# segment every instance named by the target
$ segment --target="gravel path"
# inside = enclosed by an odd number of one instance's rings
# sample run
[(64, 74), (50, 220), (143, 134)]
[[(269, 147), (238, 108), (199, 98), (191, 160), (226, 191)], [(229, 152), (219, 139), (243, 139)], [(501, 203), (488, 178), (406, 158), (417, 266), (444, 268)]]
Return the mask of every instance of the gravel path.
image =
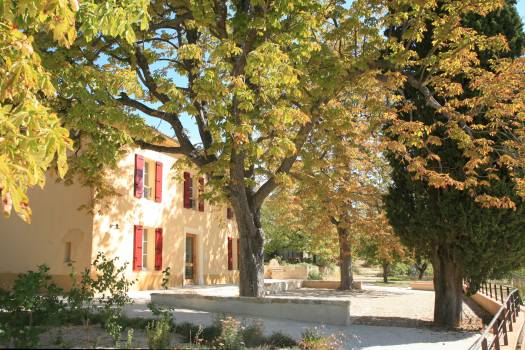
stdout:
[[(326, 334), (335, 334), (342, 339), (346, 349), (381, 350), (402, 350), (439, 349), (462, 350), (468, 348), (475, 340), (479, 333), (475, 332), (448, 332), (428, 327), (433, 316), (434, 292), (417, 291), (406, 288), (372, 286), (366, 285), (363, 291), (344, 292), (340, 291), (316, 289), (303, 289), (281, 293), (276, 297), (291, 298), (328, 298), (333, 299), (350, 298), (351, 302), (352, 326), (324, 326), (315, 323), (315, 315), (312, 315), (312, 323), (272, 319), (262, 319), (266, 335), (276, 331), (281, 331), (299, 340), (303, 331), (310, 328), (318, 327)], [(212, 323), (216, 316), (212, 313), (192, 310), (176, 309), (173, 314), (176, 322), (188, 321), (197, 324), (207, 325)], [(136, 303), (128, 308), (126, 313), (130, 316), (137, 317), (146, 317), (150, 315), (146, 307), (150, 295), (135, 291), (133, 295)], [(221, 287), (197, 288), (198, 294), (215, 295), (235, 295), (236, 289), (228, 286), (221, 289)], [(250, 321), (254, 319), (246, 316), (245, 320)], [(406, 328), (415, 326), (425, 326), (417, 328)]]

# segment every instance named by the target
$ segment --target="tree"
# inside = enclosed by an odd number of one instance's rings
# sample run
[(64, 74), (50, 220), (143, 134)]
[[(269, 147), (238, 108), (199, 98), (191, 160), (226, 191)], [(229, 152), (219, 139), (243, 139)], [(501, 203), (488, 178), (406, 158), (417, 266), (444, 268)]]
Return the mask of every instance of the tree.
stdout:
[(395, 235), (391, 226), (388, 221), (385, 211), (376, 204), (376, 206), (371, 206), (368, 210), (369, 219), (366, 229), (367, 234), (360, 236), (357, 245), (357, 254), (366, 259), (366, 261), (381, 265), (382, 268), (383, 282), (387, 284), (391, 266), (396, 263), (406, 259), (409, 255), (405, 246), (401, 244), (399, 237)]
[[(447, 108), (433, 109), (414, 84), (406, 83), (403, 93), (412, 106), (407, 112), (399, 115), (409, 123), (419, 123), (430, 131), (424, 147), (414, 144), (408, 151), (412, 159), (434, 158), (433, 164), (437, 172), (447, 172), (446, 181), (454, 179), (461, 186), (447, 186), (423, 181), (423, 177), (414, 176), (414, 171), (410, 163), (391, 155), (391, 164), (393, 168), (393, 182), (386, 200), (390, 222), (403, 243), (416, 249), (416, 253), (430, 257), (434, 270), (435, 301), (434, 322), (440, 325), (455, 327), (460, 326), (464, 278), (468, 283), (472, 294), (486, 278), (497, 277), (519, 266), (525, 251), (524, 203), (521, 197), (521, 181), (513, 176), (523, 171), (513, 167), (519, 160), (519, 151), (514, 160), (504, 161), (513, 152), (508, 147), (516, 136), (516, 145), (522, 142), (520, 136), (524, 129), (523, 120), (518, 119), (502, 129), (494, 129), (495, 118), (512, 119), (513, 111), (507, 109), (507, 103), (502, 103), (500, 113), (484, 105), (478, 79), (483, 75), (492, 75), (492, 88), (508, 89), (498, 84), (496, 77), (503, 72), (491, 66), (491, 60), (505, 62), (521, 52), (525, 38), (513, 1), (507, 1), (506, 6), (483, 17), (472, 14), (462, 16), (464, 25), (487, 35), (504, 34), (510, 49), (503, 51), (486, 50), (480, 46), (469, 54), (477, 72), (463, 72), (446, 78), (449, 88), (455, 90), (452, 97), (458, 105), (469, 104), (469, 112), (464, 114), (466, 123), (460, 124), (462, 137), (458, 138), (447, 127)], [(414, 49), (419, 57), (427, 57), (435, 46), (432, 42), (436, 30), (434, 22), (427, 22), (428, 31)], [(426, 65), (414, 66), (414, 75), (431, 75), (430, 68)], [(472, 151), (471, 145), (486, 144), (485, 150)], [(433, 85), (428, 92), (437, 94), (438, 87)], [(444, 97), (435, 99), (437, 103), (446, 104)], [(483, 187), (478, 187), (472, 183), (483, 183)], [(494, 98), (498, 100), (499, 93), (494, 92)], [(524, 109), (518, 105), (518, 111)], [(489, 83), (482, 78), (484, 84)]]
[[(139, 135), (130, 134), (141, 147), (169, 153), (185, 155), (187, 160), (210, 176), (208, 185), (232, 203), (240, 235), (241, 249), (240, 294), (244, 296), (263, 296), (263, 251), (264, 235), (260, 218), (261, 205), (270, 193), (283, 183), (309, 137), (332, 119), (342, 117), (334, 112), (332, 116), (325, 113), (340, 94), (349, 78), (333, 46), (327, 44), (327, 38), (335, 26), (326, 19), (339, 16), (342, 6), (312, 0), (277, 3), (240, 1), (200, 3), (199, 2), (151, 1), (147, 12), (148, 23), (129, 24), (129, 19), (108, 18), (110, 30), (92, 31), (91, 20), (79, 17), (79, 27), (85, 32), (70, 50), (46, 48), (50, 61), (64, 57), (65, 64), (56, 73), (60, 83), (59, 100), (64, 109), (65, 119), (74, 106), (88, 106), (90, 117), (96, 122), (123, 130), (129, 125), (117, 118), (127, 114), (133, 118), (141, 114), (163, 121), (171, 127), (179, 143), (176, 147), (161, 146)], [(190, 116), (197, 126), (199, 141), (192, 141), (182, 122), (182, 116)], [(122, 37), (114, 36), (112, 28), (129, 28)], [(87, 14), (92, 10), (81, 5), (80, 12)], [(98, 111), (104, 112), (101, 116), (92, 116)]]

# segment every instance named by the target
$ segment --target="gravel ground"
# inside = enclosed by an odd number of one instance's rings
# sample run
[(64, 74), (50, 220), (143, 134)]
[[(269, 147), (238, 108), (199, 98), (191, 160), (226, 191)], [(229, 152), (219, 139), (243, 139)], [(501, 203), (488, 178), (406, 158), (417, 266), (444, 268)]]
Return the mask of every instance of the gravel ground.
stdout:
[[(342, 339), (346, 349), (381, 350), (402, 350), (439, 349), (462, 350), (468, 348), (475, 340), (479, 333), (475, 332), (449, 332), (429, 327), (432, 318), (434, 297), (433, 292), (417, 291), (405, 288), (366, 286), (363, 291), (344, 292), (331, 290), (311, 289), (304, 289), (282, 293), (277, 297), (310, 298), (351, 298), (351, 313), (353, 317), (353, 324), (349, 326), (324, 326), (315, 323), (315, 315), (312, 315), (312, 323), (272, 319), (261, 319), (264, 324), (266, 335), (276, 331), (281, 331), (299, 340), (304, 330), (315, 327), (320, 328), (324, 334), (335, 334)], [(174, 313), (175, 322), (189, 322), (205, 325), (211, 324), (216, 315), (212, 313), (192, 310), (176, 309)], [(149, 317), (150, 314), (145, 305), (149, 302), (149, 293), (139, 292), (131, 293), (137, 303), (127, 308), (126, 314), (132, 317)], [(236, 290), (232, 286), (222, 287), (201, 287), (184, 291), (209, 295), (236, 295)], [(254, 319), (247, 317), (248, 322)]]

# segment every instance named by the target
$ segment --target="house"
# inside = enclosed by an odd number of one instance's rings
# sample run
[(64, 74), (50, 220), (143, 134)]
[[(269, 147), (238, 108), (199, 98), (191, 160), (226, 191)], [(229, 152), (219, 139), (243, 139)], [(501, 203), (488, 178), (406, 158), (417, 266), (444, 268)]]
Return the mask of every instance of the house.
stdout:
[(176, 176), (173, 166), (182, 157), (138, 148), (129, 150), (119, 162), (117, 171), (108, 171), (105, 176), (114, 186), (119, 195), (103, 199), (92, 212), (79, 208), (93, 200), (93, 189), (76, 184), (66, 185), (49, 176), (44, 189), (36, 188), (29, 191), (30, 204), (33, 212), (32, 223), (28, 225), (15, 215), (0, 221), (0, 288), (9, 288), (17, 274), (33, 270), (40, 264), (47, 264), (55, 282), (65, 289), (70, 285), (71, 263), (78, 272), (89, 266), (99, 252), (103, 252), (108, 258), (118, 258), (118, 263), (127, 263), (126, 276), (136, 281), (133, 289), (161, 289), (162, 269), (170, 268), (169, 285), (236, 283), (239, 277), (238, 268), (238, 235), (232, 210), (224, 205), (210, 205), (201, 195), (206, 181), (190, 170), (184, 172), (183, 180)]

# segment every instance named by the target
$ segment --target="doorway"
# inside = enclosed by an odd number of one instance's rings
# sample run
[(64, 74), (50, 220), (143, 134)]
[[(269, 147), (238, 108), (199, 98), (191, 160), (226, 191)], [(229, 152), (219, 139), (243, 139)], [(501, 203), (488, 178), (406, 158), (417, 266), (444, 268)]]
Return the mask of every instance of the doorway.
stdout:
[(195, 284), (196, 270), (196, 236), (192, 234), (186, 234), (185, 247), (185, 270), (184, 274), (185, 284)]

